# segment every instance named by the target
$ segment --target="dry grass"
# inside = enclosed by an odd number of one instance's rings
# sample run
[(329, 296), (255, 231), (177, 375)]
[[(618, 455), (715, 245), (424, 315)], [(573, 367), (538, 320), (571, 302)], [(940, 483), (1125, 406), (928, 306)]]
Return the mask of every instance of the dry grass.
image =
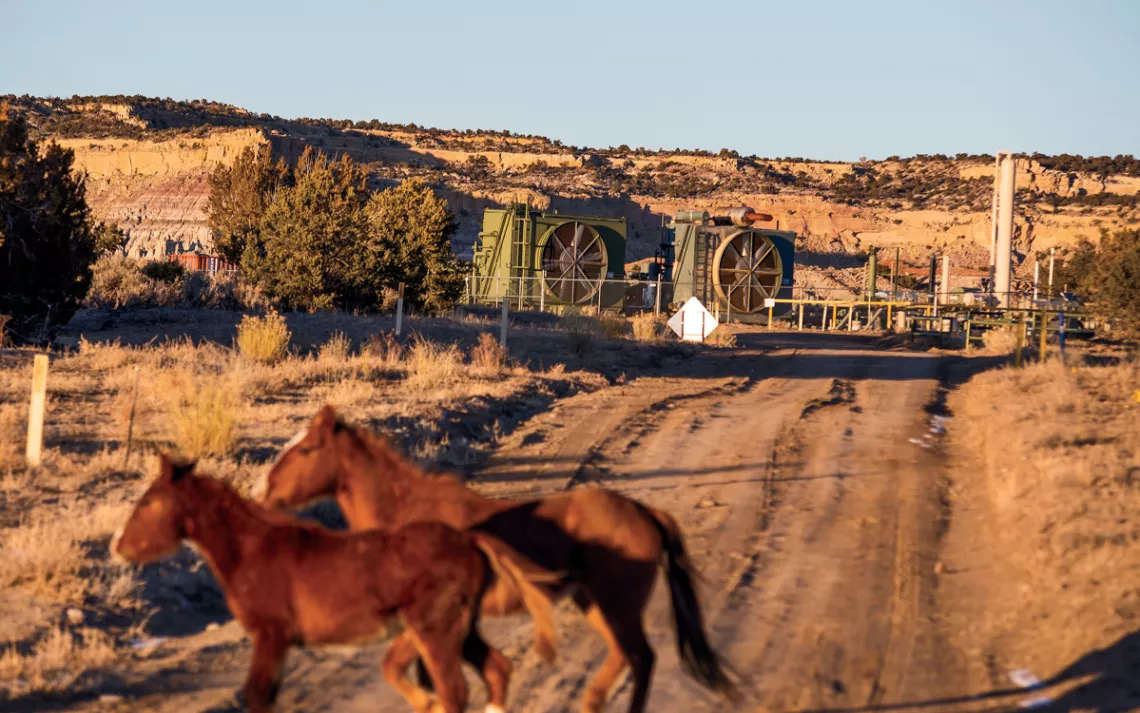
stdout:
[(341, 332), (334, 332), (332, 336), (320, 347), (319, 354), (319, 359), (326, 362), (337, 364), (341, 364), (348, 360), (351, 348), (351, 340)]
[(714, 347), (723, 348), (731, 348), (737, 346), (737, 338), (735, 333), (731, 331), (726, 327), (722, 325), (714, 330), (705, 341), (704, 343)]
[(9, 682), (13, 693), (20, 695), (74, 691), (77, 683), (89, 674), (114, 664), (120, 656), (114, 641), (107, 633), (90, 627), (84, 627), (74, 631), (54, 627), (26, 653), (21, 653), (16, 645), (10, 644), (0, 650), (0, 680)]
[(567, 347), (576, 356), (583, 357), (590, 352), (596, 337), (597, 331), (594, 321), (588, 317), (569, 315), (561, 318), (558, 323), (559, 329), (563, 332)]
[[(79, 606), (121, 641), (123, 626), (146, 620), (144, 608), (156, 602), (150, 584), (141, 590), (134, 570), (111, 563), (106, 552), (107, 542), (155, 471), (153, 452), (171, 447), (200, 458), (200, 471), (225, 479), (245, 494), (276, 449), (328, 401), (343, 408), (350, 419), (386, 430), (420, 457), (438, 465), (463, 466), (494, 441), (499, 404), (548, 387), (552, 381), (584, 382), (597, 378), (578, 364), (569, 369), (541, 361), (542, 374), (510, 366), (493, 339), (494, 320), (408, 320), (433, 338), (418, 337), (404, 345), (390, 334), (390, 325), (343, 315), (288, 315), (289, 327), (319, 348), (315, 356), (288, 353), (278, 347), (269, 361), (259, 361), (218, 345), (233, 342), (235, 331), (187, 329), (198, 340), (146, 341), (171, 325), (168, 317), (135, 312), (109, 334), (96, 327), (71, 333), (75, 351), (52, 354), (43, 466), (32, 472), (23, 463), (27, 400), (31, 377), (31, 353), (19, 349), (0, 352), (0, 513), (9, 527), (0, 529), (0, 598), (22, 617), (19, 621), (0, 615), (0, 690), (12, 681), (23, 690), (64, 690), (81, 684), (57, 675), (60, 660), (69, 659), (65, 667), (80, 674), (101, 648), (97, 640), (71, 628), (69, 640), (52, 631), (61, 606)], [(564, 358), (565, 350), (556, 333), (519, 326), (511, 334), (522, 353)], [(122, 449), (138, 366), (140, 374), (132, 460), (124, 478)], [(468, 413), (464, 420), (479, 437), (453, 431), (443, 415), (452, 410)], [(253, 322), (286, 328), (283, 318), (273, 315)], [(591, 339), (599, 330), (589, 318)]]
[(470, 351), (470, 361), (472, 366), (484, 376), (498, 376), (506, 366), (506, 354), (499, 342), (492, 334), (484, 332), (479, 337), (477, 344)]
[(655, 342), (662, 338), (666, 328), (666, 317), (662, 315), (655, 315), (650, 312), (643, 312), (634, 316), (631, 320), (632, 333), (635, 339), (640, 342)]
[(249, 315), (244, 316), (238, 328), (237, 341), (238, 350), (242, 355), (260, 363), (271, 364), (283, 359), (287, 355), (291, 334), (284, 317), (275, 311), (271, 311), (262, 318)]
[(116, 567), (101, 573), (92, 572), (85, 553), (88, 544), (108, 538), (122, 523), (131, 510), (128, 504), (100, 506), (92, 510), (75, 507), (65, 508), (4, 531), (0, 539), (5, 556), (0, 559), (0, 587), (19, 587), (29, 593), (52, 600), (68, 602), (82, 602), (88, 596), (104, 598), (111, 594), (117, 604), (132, 588), (118, 581), (123, 571)]
[(1012, 630), (1035, 631), (1038, 639), (1051, 641), (1047, 650), (1024, 651), (1025, 662), (1046, 674), (1091, 649), (1135, 628), (1131, 620), (1117, 612), (1134, 610), (1134, 577), (1112, 577), (1112, 573), (1140, 569), (1140, 541), (1137, 537), (1136, 513), (1140, 510), (1140, 406), (1130, 398), (1140, 381), (1140, 367), (1135, 362), (1103, 367), (1068, 367), (1054, 361), (1018, 369), (1003, 369), (976, 376), (950, 401), (956, 417), (950, 430), (963, 464), (962, 487), (973, 487), (992, 506), (985, 525), (993, 531), (981, 535), (993, 544), (994, 570), (1004, 572), (1000, 582), (1010, 589), (992, 596), (995, 637)]
[(405, 382), (408, 389), (417, 393), (423, 393), (435, 388), (445, 386), (457, 380), (463, 374), (463, 356), (457, 345), (437, 343), (423, 338), (417, 338), (408, 351), (404, 362), (407, 374)]
[(596, 318), (601, 332), (604, 337), (608, 339), (621, 339), (629, 337), (631, 334), (630, 322), (621, 315), (605, 312)]
[(989, 329), (983, 335), (983, 349), (987, 352), (995, 354), (1008, 354), (1015, 351), (1017, 342), (1017, 335), (1015, 331), (1007, 329)]
[(239, 424), (245, 405), (244, 391), (240, 373), (231, 367), (218, 373), (212, 370), (189, 368), (173, 368), (159, 374), (157, 392), (163, 404), (167, 440), (171, 441), (182, 456), (195, 459), (213, 455), (226, 455), (232, 452), (237, 439)]
[(11, 320), (10, 316), (0, 313), (0, 348), (5, 348), (8, 344), (8, 338), (6, 328), (7, 323)]
[(23, 462), (24, 454), (23, 443), (26, 432), (27, 407), (23, 399), (16, 403), (0, 403), (0, 473), (11, 470)]
[(368, 338), (361, 347), (362, 356), (375, 361), (382, 366), (392, 368), (401, 364), (405, 353), (405, 349), (402, 343), (390, 332), (385, 332)]

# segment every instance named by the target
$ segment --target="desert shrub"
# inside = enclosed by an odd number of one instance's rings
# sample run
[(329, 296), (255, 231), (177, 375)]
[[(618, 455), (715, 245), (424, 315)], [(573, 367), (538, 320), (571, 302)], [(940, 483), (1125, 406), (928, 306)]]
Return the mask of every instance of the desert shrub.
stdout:
[(260, 363), (273, 363), (283, 358), (287, 353), (291, 335), (284, 317), (274, 310), (262, 317), (245, 315), (238, 327), (237, 344), (239, 352), (244, 356)]
[(91, 280), (91, 266), (95, 259), (95, 241), (82, 175), (72, 172), (74, 153), (52, 142), (44, 149), (28, 137), (28, 125), (22, 117), (10, 114), (7, 101), (0, 104), (0, 283), (0, 312), (9, 315), (8, 335), (18, 341), (48, 341), (55, 326), (66, 323), (81, 305)]
[(471, 349), (470, 360), (473, 367), (485, 373), (496, 375), (501, 372), (506, 362), (506, 354), (499, 342), (492, 334), (484, 332), (480, 334), (477, 344)]
[(98, 256), (125, 252), (128, 241), (123, 231), (114, 223), (101, 222), (94, 229), (95, 251)]
[(141, 305), (153, 302), (155, 295), (155, 283), (144, 275), (138, 262), (120, 254), (109, 254), (101, 257), (94, 265), (92, 278), (86, 304), (92, 307), (117, 309)]
[(997, 354), (1006, 354), (1011, 353), (1016, 349), (1017, 339), (1017, 333), (1012, 329), (989, 329), (983, 335), (983, 348), (987, 351)]
[(185, 298), (188, 305), (207, 308), (237, 310), (264, 310), (270, 307), (269, 301), (255, 286), (244, 279), (238, 273), (220, 272), (209, 274), (194, 272), (185, 276)]
[(49, 633), (35, 644), (27, 654), (21, 653), (15, 645), (8, 645), (0, 654), (0, 679), (13, 682), (15, 694), (75, 692), (75, 684), (90, 672), (112, 665), (120, 657), (114, 641), (107, 633), (95, 628), (83, 627), (75, 632), (63, 627), (52, 627)]
[(390, 287), (384, 287), (381, 291), (379, 308), (381, 312), (394, 312), (397, 306), (399, 298), (399, 293), (397, 289)]
[(236, 373), (231, 371), (217, 372), (193, 368), (172, 368), (162, 374), (159, 395), (163, 405), (166, 435), (181, 456), (192, 459), (210, 456), (224, 456), (230, 454), (237, 440), (238, 425), (244, 405), (244, 391)]
[(186, 274), (185, 268), (179, 263), (172, 261), (156, 260), (145, 263), (141, 269), (142, 274), (153, 281), (169, 284), (173, 284), (179, 282)]
[(737, 346), (737, 339), (736, 334), (724, 327), (720, 327), (716, 329), (706, 338), (705, 343), (711, 346), (721, 348), (729, 348)]
[(462, 354), (455, 344), (440, 344), (423, 338), (417, 337), (408, 351), (404, 362), (408, 373), (405, 382), (409, 389), (418, 392), (424, 392), (431, 388), (453, 382), (462, 374), (463, 368)]
[(574, 354), (580, 357), (586, 355), (590, 350), (597, 335), (598, 329), (595, 321), (589, 317), (577, 315), (566, 315), (560, 319), (558, 325), (560, 330), (564, 334), (568, 349)]
[(631, 323), (632, 330), (634, 337), (637, 341), (646, 342), (656, 341), (663, 336), (665, 327), (666, 320), (663, 315), (655, 315), (649, 312), (644, 312), (636, 315), (632, 318)]
[(0, 348), (8, 346), (9, 342), (7, 335), (6, 327), (11, 318), (8, 315), (0, 314)]
[(351, 348), (351, 341), (346, 335), (341, 332), (334, 332), (324, 344), (320, 346), (319, 357), (322, 361), (335, 362), (342, 362), (348, 359)]
[(89, 543), (110, 536), (125, 514), (123, 505), (106, 505), (92, 511), (68, 508), (55, 512), (53, 517), (43, 517), (25, 522), (16, 527), (6, 529), (0, 537), (0, 549), (5, 553), (0, 559), (0, 587), (18, 587), (42, 597), (57, 601), (82, 602), (89, 594), (96, 593), (101, 583), (90, 570), (86, 555)]
[(630, 335), (631, 331), (630, 324), (623, 316), (611, 313), (602, 313), (597, 319), (598, 325), (601, 333), (608, 339), (618, 339), (625, 338)]
[(405, 352), (403, 344), (391, 333), (385, 332), (368, 338), (361, 346), (361, 355), (380, 361), (384, 366), (393, 366), (402, 362)]

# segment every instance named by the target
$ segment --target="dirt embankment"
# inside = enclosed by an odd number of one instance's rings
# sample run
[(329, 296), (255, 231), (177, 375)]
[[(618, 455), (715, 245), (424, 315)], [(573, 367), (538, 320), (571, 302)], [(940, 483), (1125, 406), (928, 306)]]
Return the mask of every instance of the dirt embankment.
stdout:
[(976, 620), (962, 622), (955, 638), (985, 662), (993, 685), (1009, 686), (1008, 672), (1024, 669), (1057, 685), (1046, 691), (1056, 709), (1133, 710), (1140, 692), (1135, 674), (1140, 662), (1140, 531), (1136, 514), (1140, 509), (1140, 367), (1135, 361), (1088, 367), (1078, 353), (1068, 367), (1056, 361), (1019, 370), (999, 370), (976, 377), (949, 400), (956, 417), (951, 429), (955, 487), (952, 494), (957, 558), (948, 561), (948, 586), (952, 591), (959, 576), (970, 583), (974, 596), (987, 602)]

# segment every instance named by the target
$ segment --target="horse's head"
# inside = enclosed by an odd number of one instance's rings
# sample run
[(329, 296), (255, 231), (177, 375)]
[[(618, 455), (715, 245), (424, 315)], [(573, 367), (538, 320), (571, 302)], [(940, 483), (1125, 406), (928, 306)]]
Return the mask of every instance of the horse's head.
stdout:
[(165, 455), (160, 455), (160, 474), (139, 500), (125, 524), (115, 535), (110, 546), (110, 551), (113, 556), (138, 564), (145, 564), (177, 551), (185, 534), (185, 523), (187, 514), (187, 503), (182, 487), (183, 481), (194, 469), (194, 463), (185, 464), (175, 463)]
[(322, 497), (334, 494), (337, 486), (337, 460), (333, 452), (335, 434), (340, 426), (334, 409), (326, 404), (317, 414), (307, 429), (302, 430), (286, 444), (275, 462), (254, 489), (253, 496), (271, 508), (281, 509), (297, 507)]

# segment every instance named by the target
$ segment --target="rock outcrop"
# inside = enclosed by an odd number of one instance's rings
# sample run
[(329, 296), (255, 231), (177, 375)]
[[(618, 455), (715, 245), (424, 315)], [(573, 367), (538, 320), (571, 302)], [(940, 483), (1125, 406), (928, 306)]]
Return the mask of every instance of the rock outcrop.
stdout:
[[(773, 225), (800, 233), (805, 255), (898, 247), (913, 260), (922, 260), (933, 250), (950, 250), (959, 265), (985, 264), (990, 237), (989, 197), (994, 165), (987, 157), (934, 157), (853, 163), (761, 159), (687, 152), (580, 151), (540, 137), (518, 137), (499, 132), (448, 132), (377, 124), (350, 126), (345, 122), (285, 120), (214, 103), (118, 98), (81, 101), (20, 99), (15, 108), (26, 113), (42, 139), (55, 140), (76, 152), (76, 169), (87, 174), (89, 199), (98, 217), (118, 223), (129, 235), (129, 252), (145, 256), (213, 250), (204, 212), (208, 201), (208, 172), (216, 165), (231, 162), (244, 148), (268, 145), (274, 153), (292, 161), (309, 146), (334, 155), (346, 153), (369, 168), (378, 186), (416, 175), (436, 185), (458, 216), (457, 251), (468, 256), (479, 230), (483, 209), (519, 200), (542, 210), (626, 217), (630, 222), (630, 260), (654, 254), (661, 222), (682, 209), (715, 209), (745, 204), (774, 216)], [(1015, 250), (1019, 256), (1098, 238), (1102, 229), (1140, 226), (1140, 171), (1129, 165), (1129, 175), (1053, 170), (1035, 159), (1017, 160), (1018, 202)]]

